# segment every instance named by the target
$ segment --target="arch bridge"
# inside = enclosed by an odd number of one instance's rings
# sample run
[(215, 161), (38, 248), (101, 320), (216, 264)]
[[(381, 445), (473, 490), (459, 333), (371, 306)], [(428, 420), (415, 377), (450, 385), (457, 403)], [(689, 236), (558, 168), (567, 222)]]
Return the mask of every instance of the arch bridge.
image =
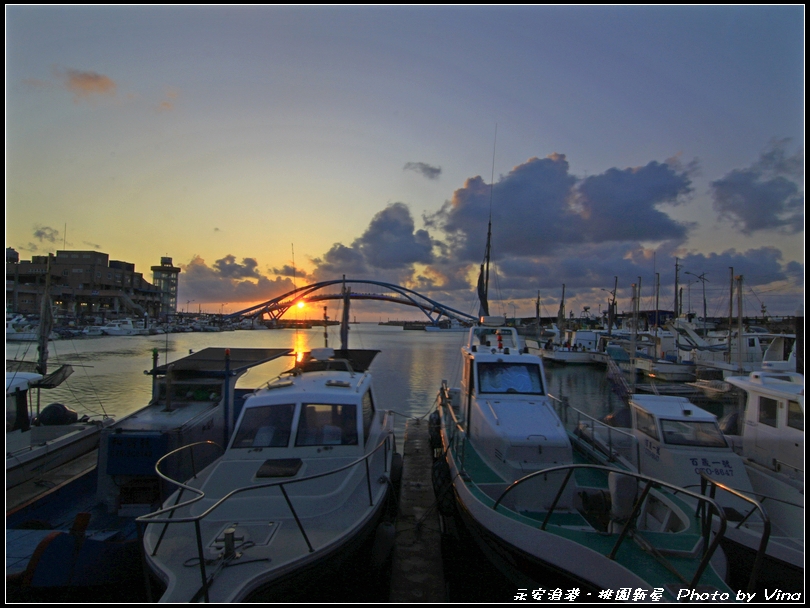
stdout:
[[(385, 301), (418, 308), (425, 314), (431, 324), (438, 324), (442, 317), (467, 323), (476, 321), (477, 317), (452, 308), (405, 287), (380, 281), (357, 279), (344, 279), (324, 281), (295, 289), (280, 296), (243, 310), (224, 316), (228, 318), (256, 318), (266, 314), (273, 320), (279, 319), (291, 308), (300, 302), (313, 303), (331, 300), (342, 300), (347, 303), (351, 300), (368, 300)], [(377, 291), (355, 291), (352, 286), (357, 284), (377, 287)], [(337, 286), (341, 287), (337, 292), (317, 293), (322, 290)]]

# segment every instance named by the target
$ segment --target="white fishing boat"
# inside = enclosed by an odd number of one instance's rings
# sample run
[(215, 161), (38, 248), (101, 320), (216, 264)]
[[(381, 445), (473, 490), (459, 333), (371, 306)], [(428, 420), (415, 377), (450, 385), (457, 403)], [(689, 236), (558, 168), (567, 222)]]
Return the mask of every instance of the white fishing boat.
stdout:
[(122, 320), (110, 321), (101, 327), (101, 330), (104, 335), (115, 336), (147, 335), (148, 331), (141, 326), (136, 326), (132, 319), (124, 319)]
[(728, 376), (725, 381), (737, 389), (740, 397), (738, 431), (725, 434), (734, 450), (743, 457), (754, 491), (766, 507), (773, 525), (792, 541), (780, 554), (778, 566), (784, 576), (792, 576), (794, 580), (804, 580), (804, 473), (805, 457), (804, 434), (804, 375), (796, 372), (762, 371), (743, 376)]
[[(392, 412), (377, 410), (369, 366), (378, 351), (334, 350), (315, 349), (289, 371), (247, 396), (231, 439), (221, 457), (188, 479), (171, 479), (178, 490), (164, 504), (162, 509), (139, 519), (144, 528), (144, 548), (148, 565), (166, 587), (161, 602), (209, 601), (228, 602), (247, 600), (259, 593), (268, 598), (284, 584), (306, 584), (307, 576), (317, 576), (327, 567), (340, 563), (377, 529), (397, 470)], [(192, 445), (168, 455), (158, 466), (187, 455)]]
[[(441, 387), (438, 411), (430, 419), (436, 453), (433, 476), (439, 507), (444, 515), (458, 514), (489, 559), (519, 587), (534, 588), (551, 573), (590, 592), (611, 587), (635, 587), (660, 590), (661, 597), (674, 601), (684, 576), (693, 588), (699, 585), (727, 592), (722, 551), (715, 551), (719, 536), (706, 543), (703, 535), (710, 523), (694, 516), (693, 500), (702, 501), (725, 523), (724, 516), (710, 499), (642, 475), (575, 461), (571, 442), (547, 392), (542, 359), (522, 349), (515, 328), (499, 326), (498, 320), (485, 317), (483, 326), (471, 328), (468, 341), (462, 348), (462, 376), (460, 388)], [(676, 577), (671, 570), (676, 561), (681, 572)]]
[[(724, 546), (733, 554), (745, 558), (730, 560), (733, 580), (742, 588), (764, 584), (788, 586), (795, 591), (797, 579), (785, 571), (786, 567), (794, 570), (803, 563), (803, 519), (795, 504), (786, 518), (784, 501), (787, 497), (770, 494), (755, 486), (749, 463), (732, 449), (732, 445), (721, 431), (716, 416), (679, 396), (632, 394), (629, 399), (629, 415), (624, 417), (628, 428), (618, 428), (593, 418), (569, 405), (561, 413), (576, 449), (594, 462), (640, 473), (695, 491), (701, 487), (701, 473), (736, 492), (720, 491), (715, 498), (726, 514), (729, 523), (724, 536)], [(762, 550), (761, 566), (753, 570), (756, 556)], [(613, 416), (613, 424), (622, 417)]]
[(594, 355), (598, 353), (599, 340), (601, 332), (593, 330), (581, 330), (564, 330), (559, 336), (559, 343), (555, 343), (550, 339), (538, 348), (529, 347), (531, 352), (540, 356), (545, 360), (557, 364), (595, 364)]
[(449, 322), (432, 324), (426, 325), (424, 329), (429, 332), (467, 332), (468, 328), (463, 325), (456, 319), (451, 319)]
[(112, 423), (111, 418), (92, 420), (85, 415), (81, 420), (77, 413), (61, 404), (50, 404), (32, 417), (31, 412), (36, 406), (29, 402), (39, 388), (50, 388), (59, 383), (72, 371), (67, 365), (46, 377), (38, 373), (11, 371), (6, 373), (6, 489), (15, 487), (27, 481), (36, 480), (44, 473), (92, 450), (98, 445), (101, 427)]

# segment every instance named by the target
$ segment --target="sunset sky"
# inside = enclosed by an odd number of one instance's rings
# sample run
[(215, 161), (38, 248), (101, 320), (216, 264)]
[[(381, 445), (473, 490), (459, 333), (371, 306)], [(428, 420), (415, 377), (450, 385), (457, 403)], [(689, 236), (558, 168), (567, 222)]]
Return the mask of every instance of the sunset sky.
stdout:
[[(491, 209), (494, 274), (490, 287), (493, 313), (533, 317), (539, 291), (542, 315), (555, 315), (565, 283), (567, 311), (604, 310), (618, 276), (619, 310), (630, 311), (630, 285), (642, 280), (642, 307), (652, 308), (656, 273), (660, 276), (660, 308), (672, 309), (676, 256), (680, 261), (684, 306), (702, 313), (702, 286), (694, 275), (704, 275), (709, 317), (728, 314), (729, 268), (744, 276), (745, 314), (793, 315), (804, 298), (804, 6), (630, 7), (564, 6), (276, 7), (98, 7), (6, 5), (6, 243), (24, 259), (61, 249), (97, 250), (131, 263), (151, 281), (150, 267), (169, 255), (181, 267), (179, 304), (232, 312), (317, 280), (340, 278), (374, 279), (401, 284), (473, 315), (477, 310), (474, 287)], [(371, 318), (418, 318), (418, 312), (368, 304), (355, 309)]]

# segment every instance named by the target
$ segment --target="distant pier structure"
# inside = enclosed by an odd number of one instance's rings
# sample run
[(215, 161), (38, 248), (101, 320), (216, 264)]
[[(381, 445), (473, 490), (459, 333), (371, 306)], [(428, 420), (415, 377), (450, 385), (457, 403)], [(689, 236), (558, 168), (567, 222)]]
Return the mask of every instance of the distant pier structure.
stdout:
[(160, 292), (160, 301), (159, 318), (164, 319), (168, 319), (176, 315), (177, 311), (177, 298), (180, 268), (174, 266), (171, 257), (161, 257), (160, 265), (150, 267), (153, 273), (153, 284)]

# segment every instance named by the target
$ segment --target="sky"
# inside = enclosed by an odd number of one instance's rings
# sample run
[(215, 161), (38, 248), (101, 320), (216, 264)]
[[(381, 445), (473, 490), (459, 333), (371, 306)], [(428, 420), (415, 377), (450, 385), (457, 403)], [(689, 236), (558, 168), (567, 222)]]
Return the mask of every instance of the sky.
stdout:
[[(708, 316), (727, 316), (731, 278), (741, 274), (745, 315), (793, 315), (804, 301), (804, 6), (787, 6), (34, 6), (6, 5), (6, 243), (25, 259), (61, 249), (94, 250), (134, 264), (147, 280), (163, 255), (180, 267), (179, 308), (234, 312), (311, 283), (343, 277), (399, 284), (462, 311), (477, 314), (476, 282), (491, 222), (490, 310), (494, 314), (534, 317), (538, 297), (542, 316), (556, 315), (564, 291), (567, 314), (604, 312), (615, 288), (619, 311), (630, 311), (633, 285), (640, 285), (640, 308), (674, 308), (676, 269), (684, 308), (702, 314), (704, 291)], [(386, 303), (352, 305), (362, 320), (424, 318), (419, 311)]]

